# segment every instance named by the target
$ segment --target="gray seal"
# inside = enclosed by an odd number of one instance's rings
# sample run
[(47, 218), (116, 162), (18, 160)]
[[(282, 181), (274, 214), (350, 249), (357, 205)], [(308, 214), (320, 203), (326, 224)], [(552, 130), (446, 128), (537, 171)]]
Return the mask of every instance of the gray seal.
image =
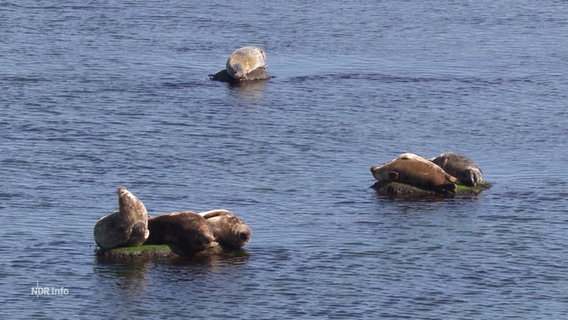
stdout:
[(124, 187), (118, 189), (119, 210), (114, 212), (99, 219), (95, 225), (94, 230), (94, 238), (97, 245), (103, 249), (110, 249), (123, 246), (132, 246), (141, 245), (149, 236), (147, 211), (144, 205), (140, 200)]
[(225, 248), (236, 249), (241, 248), (249, 242), (251, 238), (251, 229), (246, 225), (244, 221), (239, 218), (233, 213), (224, 209), (213, 210), (204, 212), (200, 212), (199, 215), (203, 216), (211, 228), (218, 243)]
[(434, 158), (431, 161), (441, 167), (445, 171), (458, 179), (458, 183), (467, 186), (474, 186), (483, 180), (483, 176), (482, 172), (475, 162), (464, 156), (456, 153), (449, 152), (445, 152)]

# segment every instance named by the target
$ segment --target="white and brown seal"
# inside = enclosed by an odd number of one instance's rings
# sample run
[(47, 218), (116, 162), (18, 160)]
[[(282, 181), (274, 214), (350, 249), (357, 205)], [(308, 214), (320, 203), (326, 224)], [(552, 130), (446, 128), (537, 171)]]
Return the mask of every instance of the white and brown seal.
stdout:
[(262, 48), (254, 46), (245, 46), (234, 51), (229, 57), (226, 63), (226, 69), (229, 75), (235, 79), (240, 80), (245, 80), (249, 79), (247, 75), (257, 69), (266, 69), (266, 56), (265, 52)]
[(177, 212), (167, 213), (148, 218), (148, 227), (150, 231), (150, 236), (144, 244), (174, 244), (180, 247), (183, 251), (190, 252), (196, 252), (206, 249), (215, 244), (215, 237), (209, 225), (203, 216), (191, 211)]
[(453, 152), (445, 152), (434, 158), (431, 161), (441, 167), (445, 171), (458, 179), (458, 183), (467, 186), (474, 186), (483, 180), (483, 175), (481, 170), (475, 162), (464, 156)]
[(124, 187), (118, 188), (119, 210), (112, 213), (99, 219), (95, 225), (94, 230), (94, 238), (97, 245), (103, 249), (110, 249), (123, 246), (130, 246), (141, 245), (149, 236), (147, 211), (144, 205), (140, 200)]
[(204, 212), (200, 212), (199, 215), (203, 216), (211, 228), (218, 243), (225, 248), (236, 249), (241, 248), (249, 242), (251, 238), (251, 229), (246, 225), (244, 221), (239, 218), (233, 213), (224, 209), (213, 210)]
[(380, 182), (386, 182), (390, 181), (403, 183), (427, 190), (431, 190), (440, 193), (454, 193), (457, 179), (444, 171), (442, 168), (430, 161), (417, 155), (410, 153), (404, 153), (399, 156), (390, 162), (380, 166), (374, 166), (369, 169), (376, 180)]
[(272, 77), (264, 70), (267, 68), (266, 61), (266, 56), (265, 52), (262, 48), (254, 46), (246, 46), (237, 49), (230, 55), (226, 63), (226, 68), (211, 76), (212, 81), (213, 80), (235, 83), (247, 80), (265, 80)]

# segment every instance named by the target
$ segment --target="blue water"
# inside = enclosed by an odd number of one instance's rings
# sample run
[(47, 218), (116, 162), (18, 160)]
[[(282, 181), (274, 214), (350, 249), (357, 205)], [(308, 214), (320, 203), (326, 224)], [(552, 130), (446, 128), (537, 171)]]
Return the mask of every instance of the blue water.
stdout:
[[(347, 2), (261, 1), (171, 1), (7, 1), (0, 2), (0, 182), (0, 318), (116, 318), (273, 319), (296, 318), (407, 319), (563, 319), (568, 313), (568, 108), (568, 3), (564, 1), (373, 1)], [(144, 202), (151, 215), (170, 211), (226, 208), (241, 216), (254, 231), (243, 256), (231, 258), (213, 257), (208, 261), (170, 261), (103, 263), (96, 260), (92, 229), (97, 219), (117, 208), (116, 189), (123, 184)], [(386, 162), (405, 151), (431, 157), (446, 151), (461, 152), (476, 161), (493, 187), (480, 196), (433, 202), (394, 201), (380, 197), (369, 186), (374, 183), (368, 167)], [(266, 48), (270, 73), (276, 77), (265, 82), (235, 87), (207, 80), (209, 75), (222, 69), (229, 54), (237, 47), (253, 44)], [(62, 288), (61, 294), (33, 295), (33, 287)]]

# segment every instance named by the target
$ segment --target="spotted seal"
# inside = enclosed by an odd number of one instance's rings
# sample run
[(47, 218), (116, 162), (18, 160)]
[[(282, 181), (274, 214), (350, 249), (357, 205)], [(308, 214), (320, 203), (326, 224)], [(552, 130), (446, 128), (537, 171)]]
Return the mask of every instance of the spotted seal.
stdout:
[(468, 186), (473, 186), (482, 181), (483, 177), (482, 171), (475, 162), (464, 156), (453, 152), (445, 152), (434, 158), (431, 161), (441, 167), (445, 171), (458, 179), (458, 183)]
[(442, 168), (430, 161), (417, 155), (410, 153), (404, 153), (399, 156), (390, 162), (380, 166), (374, 166), (369, 169), (376, 180), (380, 182), (385, 182), (390, 181), (403, 183), (424, 189), (434, 191), (440, 193), (455, 193), (455, 188), (457, 179), (444, 171)]
[(197, 213), (205, 218), (211, 228), (218, 243), (222, 246), (227, 248), (238, 249), (247, 244), (251, 238), (251, 229), (246, 225), (244, 221), (239, 218), (233, 213), (227, 210), (220, 209)]
[(215, 244), (215, 238), (213, 232), (203, 216), (191, 211), (177, 212), (167, 213), (148, 218), (148, 227), (150, 231), (150, 236), (144, 244), (173, 244), (177, 245), (183, 250), (189, 252), (195, 252), (203, 250)]
[(103, 249), (110, 249), (123, 246), (130, 246), (141, 245), (149, 236), (147, 211), (144, 205), (140, 200), (124, 187), (118, 188), (119, 210), (114, 212), (99, 219), (95, 225), (94, 230), (94, 238), (97, 245)]

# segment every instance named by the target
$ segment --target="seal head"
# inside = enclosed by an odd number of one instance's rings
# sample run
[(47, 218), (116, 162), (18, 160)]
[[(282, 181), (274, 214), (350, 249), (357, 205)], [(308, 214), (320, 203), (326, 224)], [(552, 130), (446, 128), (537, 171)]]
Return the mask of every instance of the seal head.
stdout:
[(124, 187), (118, 188), (118, 196), (119, 210), (112, 213), (99, 219), (95, 225), (94, 230), (94, 234), (95, 242), (103, 249), (111, 249), (116, 247), (141, 245), (149, 236), (147, 211), (144, 205), (140, 200)]
[(481, 170), (475, 162), (464, 156), (456, 153), (446, 152), (430, 160), (445, 171), (458, 179), (458, 183), (467, 186), (473, 186), (482, 181), (483, 175)]
[(204, 217), (211, 228), (218, 243), (225, 248), (237, 249), (241, 248), (249, 242), (251, 238), (251, 229), (246, 225), (244, 221), (239, 218), (233, 213), (227, 210), (221, 209), (218, 209), (199, 213), (199, 215)]

